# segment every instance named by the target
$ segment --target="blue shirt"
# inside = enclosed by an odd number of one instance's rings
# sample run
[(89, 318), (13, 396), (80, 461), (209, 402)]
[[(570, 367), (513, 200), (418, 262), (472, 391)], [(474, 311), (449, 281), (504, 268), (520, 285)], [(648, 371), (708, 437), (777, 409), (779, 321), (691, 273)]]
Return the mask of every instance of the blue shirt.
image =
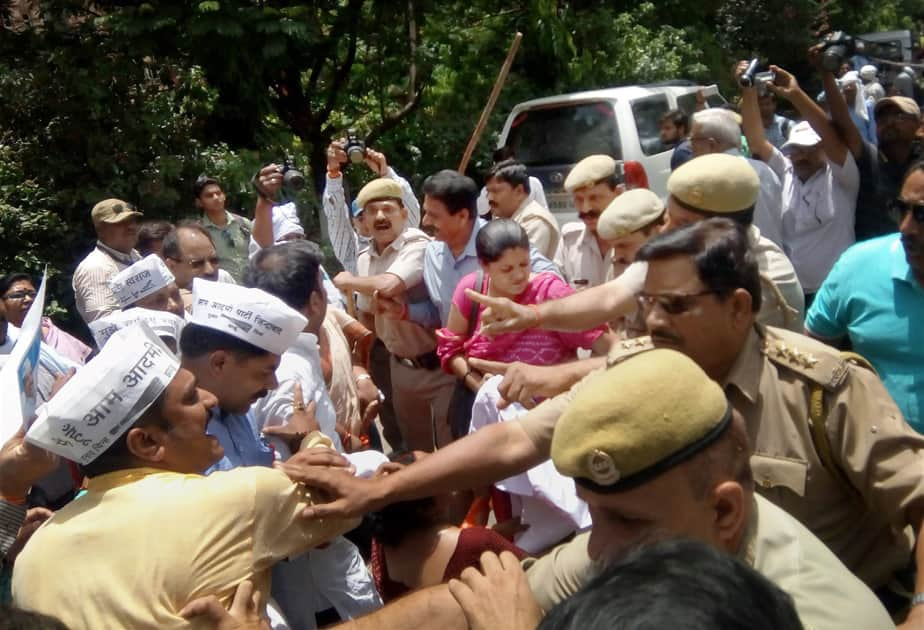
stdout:
[(924, 324), (924, 289), (915, 279), (906, 258), (899, 234), (893, 234), (856, 244), (844, 252), (820, 288), (806, 318), (806, 327), (812, 334), (824, 338), (835, 338), (848, 335), (855, 350), (872, 363), (908, 422), (918, 432), (924, 433)]
[(250, 412), (243, 414), (226, 414), (216, 407), (212, 411), (207, 427), (207, 433), (217, 438), (225, 451), (223, 458), (206, 470), (205, 475), (219, 470), (225, 471), (242, 466), (271, 466), (274, 460), (273, 450), (261, 437), (255, 420)]
[[(452, 303), (452, 297), (456, 287), (461, 278), (478, 270), (479, 266), (475, 245), (478, 232), (488, 222), (479, 218), (475, 222), (471, 235), (463, 251), (458, 258), (454, 257), (448, 245), (441, 241), (431, 241), (425, 249), (423, 277), (430, 301), (408, 304), (408, 318), (427, 328), (439, 328), (447, 322)], [(561, 277), (561, 272), (555, 264), (530, 246), (530, 259), (532, 272), (551, 272)]]

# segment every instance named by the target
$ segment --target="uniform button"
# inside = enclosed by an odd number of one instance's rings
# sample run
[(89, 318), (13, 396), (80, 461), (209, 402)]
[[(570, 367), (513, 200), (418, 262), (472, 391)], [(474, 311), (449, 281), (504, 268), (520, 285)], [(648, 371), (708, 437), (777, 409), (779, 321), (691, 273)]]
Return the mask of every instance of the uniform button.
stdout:
[(761, 481), (761, 485), (766, 488), (771, 488), (773, 484), (772, 485), (772, 480), (769, 476), (765, 476)]

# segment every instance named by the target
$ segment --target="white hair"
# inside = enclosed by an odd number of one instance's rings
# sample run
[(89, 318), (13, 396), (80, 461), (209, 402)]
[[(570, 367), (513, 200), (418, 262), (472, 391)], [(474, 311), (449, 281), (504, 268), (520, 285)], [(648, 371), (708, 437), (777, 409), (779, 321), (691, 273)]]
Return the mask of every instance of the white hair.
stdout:
[(724, 109), (716, 108), (711, 108), (693, 113), (692, 123), (701, 126), (703, 135), (712, 138), (726, 149), (740, 147), (741, 129), (732, 112)]

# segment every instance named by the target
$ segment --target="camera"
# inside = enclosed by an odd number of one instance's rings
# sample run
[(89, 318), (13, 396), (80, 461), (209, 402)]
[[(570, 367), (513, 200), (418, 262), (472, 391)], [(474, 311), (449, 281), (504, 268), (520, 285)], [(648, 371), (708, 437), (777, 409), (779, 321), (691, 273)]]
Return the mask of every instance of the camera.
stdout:
[(755, 58), (750, 61), (746, 70), (739, 78), (739, 84), (743, 87), (756, 87), (760, 97), (768, 93), (767, 85), (774, 82), (775, 78), (775, 73), (771, 71), (757, 72), (759, 65), (759, 59)]
[(304, 188), (306, 180), (303, 174), (296, 168), (292, 159), (287, 157), (283, 162), (281, 169), (281, 173), (283, 176), (283, 187), (288, 190), (296, 192), (300, 191)]
[(351, 128), (347, 130), (344, 150), (351, 164), (361, 164), (365, 158), (366, 152), (366, 147), (364, 141), (359, 138), (355, 130)]
[(836, 73), (844, 61), (856, 53), (856, 40), (851, 36), (842, 31), (834, 31), (825, 37), (821, 44), (823, 48), (821, 60), (821, 66), (823, 70), (827, 72)]
[(769, 71), (757, 73), (752, 77), (759, 96), (766, 96), (769, 92), (767, 85), (774, 83), (776, 76), (774, 72)]

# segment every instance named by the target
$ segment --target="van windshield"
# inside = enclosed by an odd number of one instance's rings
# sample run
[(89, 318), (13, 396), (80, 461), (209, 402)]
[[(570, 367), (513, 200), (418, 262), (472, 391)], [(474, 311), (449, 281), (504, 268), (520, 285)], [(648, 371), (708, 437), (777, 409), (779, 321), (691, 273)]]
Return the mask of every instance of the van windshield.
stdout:
[(519, 114), (512, 123), (506, 143), (517, 160), (528, 166), (541, 166), (573, 164), (590, 155), (605, 154), (621, 160), (621, 148), (613, 104), (607, 101), (597, 101), (527, 110)]

